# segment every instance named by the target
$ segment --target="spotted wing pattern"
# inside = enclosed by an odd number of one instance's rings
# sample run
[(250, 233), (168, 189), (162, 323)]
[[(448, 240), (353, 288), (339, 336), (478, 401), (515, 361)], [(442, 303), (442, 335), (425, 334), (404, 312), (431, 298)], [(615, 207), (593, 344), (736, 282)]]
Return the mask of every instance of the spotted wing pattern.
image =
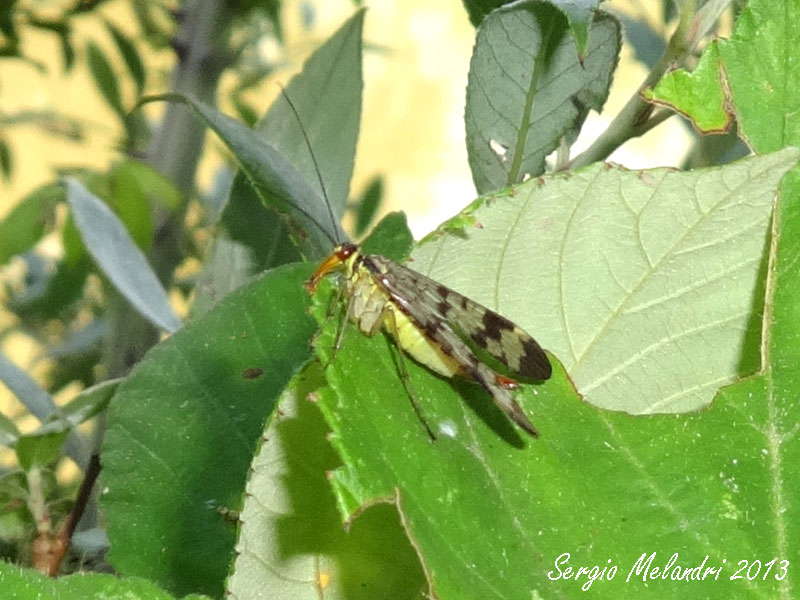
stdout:
[(501, 384), (496, 373), (475, 355), (467, 343), (453, 330), (450, 323), (457, 323), (458, 328), (467, 333), (475, 342), (517, 374), (545, 380), (552, 373), (549, 361), (540, 346), (526, 333), (510, 321), (433, 280), (380, 256), (370, 255), (363, 258), (363, 264), (373, 277), (388, 293), (396, 306), (406, 314), (446, 354), (453, 357), (463, 368), (463, 375), (474, 379), (482, 385), (492, 397), (499, 408), (531, 435), (536, 436), (537, 431), (517, 403), (509, 389)]
[[(516, 376), (544, 381), (551, 376), (552, 368), (545, 353), (536, 340), (510, 320), (431, 279), (381, 256), (370, 255), (365, 257), (368, 269), (372, 265), (383, 277), (382, 283), (396, 303), (424, 328), (431, 322), (444, 321), (452, 324), (459, 331), (470, 337), (474, 343), (503, 364)], [(425, 312), (427, 323), (420, 323), (413, 312)]]

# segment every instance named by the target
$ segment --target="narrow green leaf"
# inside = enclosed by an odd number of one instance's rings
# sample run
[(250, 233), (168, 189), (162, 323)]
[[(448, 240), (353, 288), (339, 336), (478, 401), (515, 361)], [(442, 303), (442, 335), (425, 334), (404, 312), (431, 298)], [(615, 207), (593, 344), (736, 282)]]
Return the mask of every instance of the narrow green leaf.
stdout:
[(146, 73), (141, 59), (134, 43), (112, 23), (105, 19), (104, 24), (114, 40), (131, 76), (135, 82), (136, 88), (137, 96), (141, 95), (144, 89), (146, 81)]
[(581, 64), (572, 39), (562, 36), (566, 20), (553, 18), (558, 12), (545, 2), (523, 2), (503, 7), (492, 13), (479, 28), (471, 62), (465, 113), (468, 155), (474, 182), (479, 192), (486, 193), (520, 182), (527, 176), (535, 177), (543, 172), (545, 157), (557, 147), (563, 137), (578, 131), (589, 109), (600, 110), (607, 97), (620, 46), (620, 28), (615, 18), (598, 11), (591, 27), (590, 45), (585, 58)]
[(184, 103), (190, 106), (199, 117), (219, 135), (236, 157), (242, 170), (265, 205), (274, 207), (290, 217), (298, 233), (297, 240), (305, 255), (310, 258), (320, 258), (330, 250), (331, 238), (344, 239), (345, 235), (337, 223), (335, 233), (331, 234), (330, 217), (324, 200), (286, 158), (254, 131), (197, 100), (177, 94), (146, 97), (143, 102), (163, 100)]
[(0, 138), (0, 172), (5, 180), (10, 181), (13, 169), (13, 155), (10, 146), (5, 138)]
[(119, 384), (122, 379), (115, 379), (102, 382), (85, 389), (78, 394), (65, 405), (59, 407), (55, 413), (51, 414), (35, 432), (38, 435), (67, 432), (97, 415), (107, 407)]
[[(321, 177), (335, 214), (340, 217), (344, 211), (351, 179), (361, 114), (362, 70), (361, 66), (362, 36), (364, 13), (363, 8), (341, 26), (305, 63), (302, 71), (291, 80), (285, 91), (296, 108), (308, 137), (308, 144), (301, 131), (301, 125), (282, 94), (278, 96), (257, 129), (259, 133), (296, 167), (315, 191), (324, 198), (319, 179)], [(309, 143), (320, 172), (318, 176), (308, 147)]]
[(366, 188), (357, 201), (354, 208), (355, 212), (356, 220), (354, 231), (356, 237), (363, 235), (373, 220), (383, 198), (384, 191), (383, 180), (382, 176), (375, 176), (368, 184)]
[(235, 529), (219, 515), (218, 508), (238, 508), (250, 464), (266, 419), (290, 378), (310, 357), (309, 343), (315, 327), (306, 310), (310, 300), (301, 284), (311, 273), (311, 265), (295, 265), (274, 270), (226, 297), (204, 316), (193, 320), (155, 348), (139, 363), (117, 392), (107, 414), (108, 427), (102, 453), (104, 494), (101, 500), (107, 518), (111, 548), (109, 559), (120, 574), (145, 576), (177, 594), (200, 591), (219, 597), (232, 557)]
[(652, 69), (663, 54), (666, 47), (666, 41), (661, 33), (655, 31), (645, 16), (634, 19), (621, 14), (620, 19), (623, 25), (623, 31), (625, 39), (629, 42), (635, 53), (636, 59), (649, 69)]
[(13, 421), (1, 413), (0, 414), (0, 445), (7, 447), (12, 447), (16, 442), (20, 435), (19, 431)]
[(54, 213), (56, 205), (65, 198), (60, 186), (54, 184), (40, 187), (21, 200), (5, 217), (0, 223), (0, 264), (7, 262), (10, 258), (28, 250), (40, 240), (54, 220)]
[(75, 58), (76, 54), (71, 37), (71, 30), (69, 29), (60, 33), (59, 38), (62, 56), (63, 68), (65, 72), (70, 72), (75, 63)]
[(56, 410), (56, 406), (52, 397), (29, 375), (22, 369), (8, 359), (0, 353), (0, 380), (35, 417), (42, 421)]
[(158, 327), (168, 332), (175, 331), (180, 325), (180, 321), (174, 314), (169, 304), (167, 295), (143, 254), (133, 242), (123, 224), (105, 204), (75, 180), (67, 179), (68, 200), (76, 223), (86, 246), (99, 266), (121, 294), (146, 318)]
[(89, 42), (86, 49), (87, 55), (87, 61), (90, 72), (101, 94), (111, 108), (123, 120), (126, 115), (117, 81), (116, 76), (110, 63), (100, 48), (93, 42)]
[[(0, 354), (0, 380), (35, 417), (43, 422), (57, 411), (53, 398), (34, 380), (25, 371), (9, 360), (2, 354)], [(84, 465), (88, 458), (88, 452), (86, 446), (78, 436), (74, 433), (69, 436), (65, 449), (65, 454), (70, 457), (79, 465)], [(12, 432), (5, 426), (6, 432), (5, 438), (9, 442), (8, 435)]]

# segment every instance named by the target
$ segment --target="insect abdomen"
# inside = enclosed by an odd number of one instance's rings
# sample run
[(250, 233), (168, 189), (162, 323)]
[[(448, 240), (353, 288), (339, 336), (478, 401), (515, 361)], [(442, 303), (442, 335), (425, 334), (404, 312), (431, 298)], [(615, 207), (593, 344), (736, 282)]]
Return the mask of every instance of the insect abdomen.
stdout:
[(399, 347), (417, 361), (439, 374), (446, 377), (451, 377), (462, 372), (460, 366), (451, 356), (445, 353), (436, 343), (431, 340), (401, 311), (395, 308), (390, 308), (394, 314), (385, 314), (384, 323), (386, 329), (396, 341)]

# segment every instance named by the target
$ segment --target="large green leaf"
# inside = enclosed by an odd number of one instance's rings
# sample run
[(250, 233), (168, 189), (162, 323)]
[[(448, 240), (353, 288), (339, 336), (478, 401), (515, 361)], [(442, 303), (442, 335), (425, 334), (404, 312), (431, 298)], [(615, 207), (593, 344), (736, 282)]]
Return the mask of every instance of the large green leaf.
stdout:
[(578, 131), (589, 109), (600, 110), (607, 97), (621, 42), (619, 25), (615, 18), (601, 12), (597, 12), (591, 26), (590, 43), (584, 61), (579, 60), (573, 39), (563, 36), (567, 20), (547, 2), (522, 2), (499, 8), (483, 21), (478, 31), (470, 67), (465, 116), (469, 160), (475, 186), (481, 194), (523, 181), (526, 176), (536, 176), (543, 172), (545, 157), (557, 147), (562, 138)]
[(112, 547), (109, 559), (121, 574), (146, 576), (175, 593), (200, 591), (219, 596), (222, 592), (223, 581), (231, 560), (235, 529), (219, 515), (218, 508), (239, 508), (249, 466), (266, 418), (290, 377), (310, 357), (309, 342), (315, 328), (306, 311), (308, 298), (300, 283), (310, 274), (311, 265), (295, 265), (270, 272), (226, 297), (205, 315), (186, 324), (181, 330), (151, 350), (120, 387), (109, 408), (107, 432), (103, 448), (103, 502)]
[[(414, 254), (414, 267), (509, 317), (531, 333), (562, 361), (578, 391), (594, 405), (640, 413), (692, 410), (709, 403), (718, 387), (758, 368), (752, 346), (745, 349), (743, 333), (750, 325), (755, 291), (778, 181), (797, 161), (797, 150), (788, 149), (771, 155), (743, 160), (724, 167), (684, 173), (663, 169), (635, 172), (600, 164), (576, 172), (542, 179), (486, 200), (472, 215), (483, 227), (469, 229), (461, 235), (437, 236)], [(761, 324), (754, 322), (756, 341)]]
[[(734, 380), (741, 367), (742, 337), (752, 310), (758, 311), (756, 285), (776, 187), (781, 175), (797, 161), (797, 151), (792, 149), (714, 169), (683, 174), (665, 169), (633, 173), (599, 164), (575, 173), (528, 182), (506, 194), (485, 199), (472, 208), (471, 217), (479, 226), (435, 235), (415, 253), (411, 266), (515, 319), (565, 362), (569, 376), (554, 359), (554, 377), (542, 386), (524, 386), (519, 399), (542, 434), (538, 441), (523, 437), (476, 384), (445, 380), (408, 360), (411, 387), (439, 439), (431, 444), (409, 403), (388, 337), (367, 338), (350, 326), (326, 374), (333, 391), (323, 393), (319, 403), (332, 430), (332, 441), (344, 464), (331, 478), (342, 515), (349, 520), (376, 500), (395, 501), (437, 598), (486, 598), (574, 597), (587, 584), (596, 597), (686, 598), (687, 582), (645, 579), (643, 570), (625, 579), (640, 557), (656, 553), (652, 567), (663, 568), (674, 552), (681, 569), (701, 565), (722, 569), (720, 579), (696, 584), (706, 598), (772, 597), (781, 586), (777, 561), (766, 581), (729, 580), (739, 560), (797, 559), (795, 546), (781, 545), (774, 523), (782, 506), (775, 506), (775, 461), (787, 460), (771, 451), (753, 401), (723, 401), (690, 414), (634, 416), (597, 409), (577, 399), (570, 378), (593, 402), (633, 411), (680, 410), (707, 405), (722, 382)], [(610, 581), (565, 579), (564, 568), (617, 566), (618, 574)], [(336, 332), (336, 324), (328, 324), (317, 344), (324, 361)], [(788, 405), (778, 416), (782, 428), (798, 420)], [(781, 488), (785, 503), (795, 504), (788, 488)], [(780, 482), (791, 481), (794, 466)]]
[(738, 17), (731, 40), (715, 41), (706, 48), (694, 72), (688, 73), (682, 69), (667, 74), (647, 97), (669, 106), (690, 118), (700, 130), (717, 130), (726, 126), (733, 115), (737, 117), (742, 135), (752, 147), (761, 152), (773, 151), (787, 144), (799, 144), (798, 121), (800, 75), (795, 65), (795, 50), (800, 42), (800, 32), (796, 26), (800, 16), (800, 6), (792, 0), (755, 0), (747, 4)]

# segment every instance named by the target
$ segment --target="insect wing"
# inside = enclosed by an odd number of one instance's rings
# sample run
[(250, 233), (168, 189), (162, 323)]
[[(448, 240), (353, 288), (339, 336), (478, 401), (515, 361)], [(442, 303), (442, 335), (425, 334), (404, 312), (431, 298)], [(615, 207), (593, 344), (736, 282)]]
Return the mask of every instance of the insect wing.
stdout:
[(376, 275), (393, 299), (412, 318), (434, 339), (433, 331), (428, 331), (438, 321), (448, 323), (508, 368), (514, 376), (539, 380), (546, 380), (551, 376), (552, 368), (546, 354), (534, 338), (510, 320), (431, 279), (381, 256), (371, 255), (367, 259), (377, 267)]

